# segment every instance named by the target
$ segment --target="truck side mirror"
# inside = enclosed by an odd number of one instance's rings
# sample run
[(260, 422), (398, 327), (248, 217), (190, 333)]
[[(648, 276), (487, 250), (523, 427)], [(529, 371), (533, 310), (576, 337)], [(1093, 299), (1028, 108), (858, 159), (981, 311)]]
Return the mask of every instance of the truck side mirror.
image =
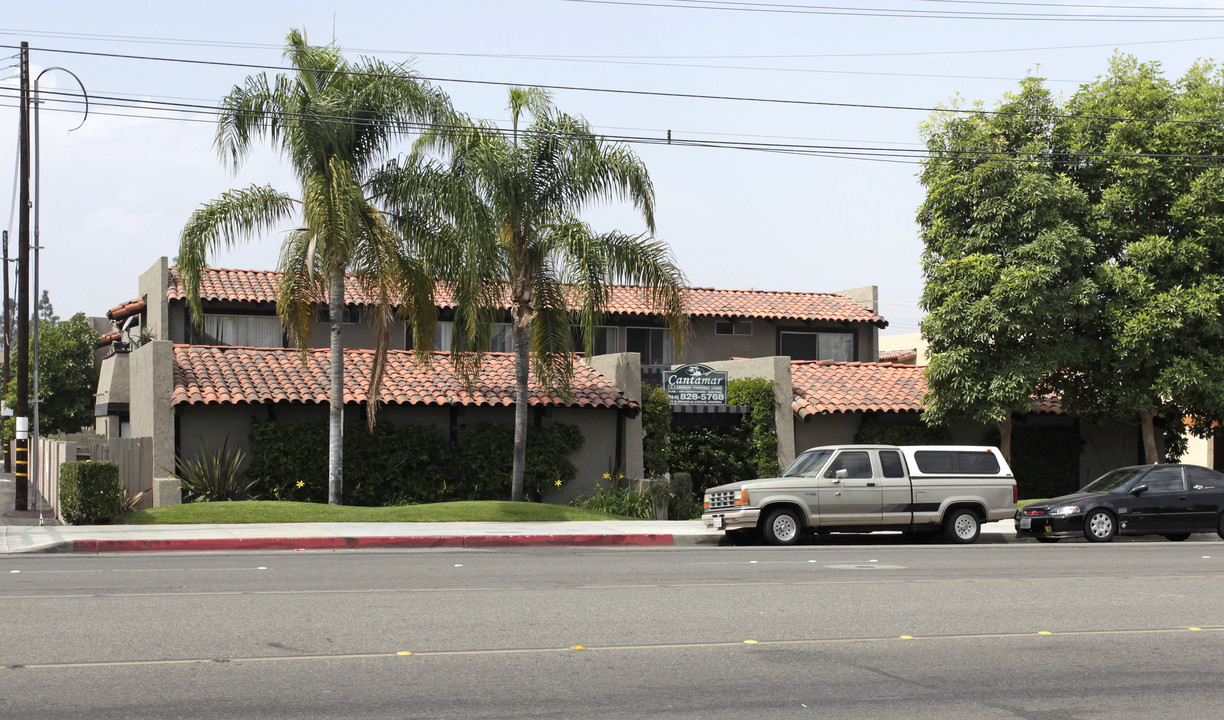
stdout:
[(836, 470), (835, 475), (835, 480), (840, 481), (846, 479), (848, 476), (848, 469), (843, 468)]

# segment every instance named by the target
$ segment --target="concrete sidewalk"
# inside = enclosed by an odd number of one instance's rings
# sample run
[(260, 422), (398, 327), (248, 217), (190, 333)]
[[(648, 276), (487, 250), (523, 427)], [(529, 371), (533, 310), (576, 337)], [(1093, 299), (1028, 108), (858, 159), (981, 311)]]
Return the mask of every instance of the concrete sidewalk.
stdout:
[[(0, 477), (0, 554), (41, 552), (86, 553), (149, 551), (319, 550), (397, 548), (487, 548), (532, 546), (613, 547), (620, 546), (661, 547), (719, 545), (724, 533), (706, 529), (700, 521), (503, 522), (465, 523), (315, 523), (204, 525), (112, 525), (66, 526), (55, 524), (54, 516), (42, 518), (47, 524), (41, 525), (38, 511), (14, 511), (14, 486), (9, 478)], [(1007, 520), (983, 525), (981, 542), (996, 543), (1014, 540), (1014, 523)]]

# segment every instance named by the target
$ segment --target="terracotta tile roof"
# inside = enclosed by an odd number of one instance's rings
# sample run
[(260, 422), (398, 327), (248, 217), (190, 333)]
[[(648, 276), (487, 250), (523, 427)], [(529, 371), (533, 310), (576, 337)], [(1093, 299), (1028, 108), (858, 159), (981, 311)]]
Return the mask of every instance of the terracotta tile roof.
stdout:
[(916, 360), (917, 358), (917, 348), (913, 349), (900, 349), (880, 351), (878, 358), (879, 362), (906, 364)]
[[(746, 290), (722, 290), (710, 288), (690, 288), (688, 298), (690, 314), (695, 317), (729, 317), (869, 323), (884, 327), (888, 323), (883, 317), (845, 296), (839, 294)], [(201, 274), (201, 298), (214, 301), (275, 302), (279, 272), (206, 268)], [(642, 291), (638, 286), (614, 286), (608, 309), (608, 314), (653, 315)], [(347, 275), (345, 290), (346, 302), (365, 306), (369, 301), (354, 275)], [(186, 296), (177, 268), (171, 267), (169, 273), (168, 300), (182, 300)], [(440, 307), (451, 308), (454, 301), (442, 290), (436, 298)]]
[(793, 361), (791, 365), (792, 382), (794, 391), (793, 410), (804, 421), (813, 415), (870, 411), (891, 412), (920, 412), (926, 388), (922, 367), (887, 363)]
[(142, 298), (137, 298), (121, 304), (107, 311), (106, 317), (115, 322), (120, 322), (133, 315), (143, 311), (146, 307), (146, 301)]
[[(923, 373), (926, 367), (881, 362), (873, 363), (817, 361), (792, 361), (791, 373), (794, 396), (791, 409), (804, 421), (813, 415), (872, 411), (881, 412), (918, 412), (922, 410), (922, 401), (927, 389)], [(1061, 399), (1053, 395), (1034, 396), (1033, 414), (1062, 415)]]
[(100, 334), (96, 342), (96, 347), (101, 348), (109, 346), (114, 342), (119, 341), (122, 337), (122, 333), (119, 331), (115, 331), (107, 334)]
[[(173, 404), (235, 404), (273, 402), (324, 404), (328, 403), (329, 352), (326, 348), (308, 351), (305, 366), (298, 350), (278, 349), (175, 345)], [(465, 390), (446, 353), (435, 353), (432, 364), (416, 364), (412, 351), (389, 351), (379, 402), (390, 405), (422, 405), (513, 406), (514, 374), (513, 355), (492, 352), (485, 357), (482, 373), (470, 393)], [(639, 402), (627, 398), (601, 374), (576, 359), (571, 401), (545, 394), (532, 380), (531, 406), (640, 408)], [(345, 403), (364, 403), (374, 354), (373, 350), (345, 349)]]

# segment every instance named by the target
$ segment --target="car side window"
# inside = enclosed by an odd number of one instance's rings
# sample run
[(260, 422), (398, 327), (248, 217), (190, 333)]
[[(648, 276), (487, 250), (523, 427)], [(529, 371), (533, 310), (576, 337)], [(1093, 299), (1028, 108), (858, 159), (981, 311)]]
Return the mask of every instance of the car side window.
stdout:
[(879, 451), (879, 458), (883, 476), (886, 478), (899, 478), (905, 476), (904, 470), (901, 459), (900, 453), (896, 451)]
[(841, 452), (832, 462), (825, 474), (826, 479), (835, 477), (838, 470), (846, 469), (848, 478), (872, 478), (872, 469), (868, 453), (864, 451)]
[(1155, 467), (1147, 473), (1139, 482), (1148, 485), (1148, 492), (1176, 491), (1185, 489), (1185, 482), (1181, 467), (1169, 467)]
[(1206, 468), (1194, 466), (1185, 467), (1188, 482), (1191, 488), (1198, 490), (1215, 489), (1224, 488), (1224, 475)]

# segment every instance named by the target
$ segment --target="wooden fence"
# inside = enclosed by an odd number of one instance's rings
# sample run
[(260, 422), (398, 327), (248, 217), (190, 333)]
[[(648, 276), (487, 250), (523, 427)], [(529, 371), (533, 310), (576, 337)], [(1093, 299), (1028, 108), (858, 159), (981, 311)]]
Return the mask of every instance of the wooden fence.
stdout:
[(61, 463), (80, 460), (113, 461), (119, 465), (120, 478), (128, 497), (134, 497), (141, 492), (145, 493), (137, 508), (152, 508), (153, 465), (152, 456), (152, 438), (119, 438), (107, 439), (84, 435), (67, 435), (57, 439), (39, 438), (36, 487), (31, 495), (31, 509), (39, 509), (52, 512), (62, 522), (59, 506), (59, 486)]

